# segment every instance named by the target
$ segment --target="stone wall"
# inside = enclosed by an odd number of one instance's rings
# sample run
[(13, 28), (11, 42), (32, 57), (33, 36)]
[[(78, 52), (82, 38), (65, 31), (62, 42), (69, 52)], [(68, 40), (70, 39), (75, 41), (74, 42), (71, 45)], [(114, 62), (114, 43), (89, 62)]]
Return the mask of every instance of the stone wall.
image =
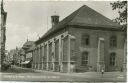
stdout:
[[(90, 68), (90, 66), (92, 71), (96, 71), (97, 69), (97, 64), (96, 66), (97, 60), (98, 52), (97, 54), (98, 48), (97, 50), (98, 46), (98, 38), (102, 37), (103, 38), (105, 39), (105, 58), (104, 56), (105, 62), (105, 71), (120, 70), (121, 70), (123, 63), (123, 56), (124, 54), (123, 49), (124, 43), (123, 45), (124, 37), (124, 33), (120, 31), (115, 31), (99, 30), (95, 30), (80, 28), (76, 28), (70, 27), (69, 30), (69, 34), (73, 36), (75, 36), (76, 40), (76, 41), (75, 45), (76, 49), (75, 55), (77, 59), (76, 62), (76, 69), (81, 70), (83, 70), (88, 71)], [(83, 52), (85, 51), (89, 52), (89, 61), (88, 66), (85, 67), (81, 66), (81, 53)], [(90, 45), (88, 46), (82, 46), (81, 43), (81, 38), (82, 34), (88, 34), (90, 37)], [(111, 52), (115, 52), (116, 54), (116, 65), (113, 67), (112, 67), (109, 65), (110, 57), (109, 57)], [(110, 48), (110, 38), (112, 35), (116, 35), (117, 37), (117, 47), (115, 48)]]

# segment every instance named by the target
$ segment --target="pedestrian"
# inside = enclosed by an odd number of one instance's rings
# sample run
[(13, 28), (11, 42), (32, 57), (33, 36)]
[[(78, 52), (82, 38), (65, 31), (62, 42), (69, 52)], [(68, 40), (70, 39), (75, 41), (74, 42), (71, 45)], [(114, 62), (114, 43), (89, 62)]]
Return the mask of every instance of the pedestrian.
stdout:
[(101, 70), (102, 76), (103, 78), (104, 70), (104, 69)]

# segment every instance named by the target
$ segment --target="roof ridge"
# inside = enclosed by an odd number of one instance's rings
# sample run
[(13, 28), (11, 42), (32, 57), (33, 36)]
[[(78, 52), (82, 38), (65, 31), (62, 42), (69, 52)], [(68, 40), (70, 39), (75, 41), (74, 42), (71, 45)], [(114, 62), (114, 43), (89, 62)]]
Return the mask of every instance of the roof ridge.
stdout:
[(76, 11), (76, 13), (68, 23), (69, 24), (78, 14), (81, 9), (85, 6), (87, 5), (84, 5), (78, 9), (71, 14), (70, 15), (74, 14)]
[(88, 5), (83, 5), (87, 7), (96, 13), (100, 15), (105, 18), (107, 18), (104, 20), (112, 21), (112, 22), (117, 24), (118, 23), (114, 22), (109, 18), (100, 13), (92, 8), (87, 6)]

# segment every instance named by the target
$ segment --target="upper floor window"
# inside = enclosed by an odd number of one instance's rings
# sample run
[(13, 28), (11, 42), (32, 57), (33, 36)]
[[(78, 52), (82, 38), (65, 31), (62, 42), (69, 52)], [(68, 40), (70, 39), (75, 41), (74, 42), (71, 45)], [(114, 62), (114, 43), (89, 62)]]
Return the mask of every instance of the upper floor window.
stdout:
[(113, 66), (115, 65), (116, 53), (110, 53), (110, 65)]
[(87, 66), (88, 65), (89, 55), (88, 57), (88, 52), (83, 52), (82, 55), (81, 60), (82, 58), (81, 65), (83, 66)]
[(117, 37), (115, 36), (111, 36), (110, 39), (110, 47), (116, 47), (117, 45)]
[(81, 44), (84, 45), (89, 45), (90, 43), (89, 35), (85, 34), (83, 36), (82, 34), (81, 40)]

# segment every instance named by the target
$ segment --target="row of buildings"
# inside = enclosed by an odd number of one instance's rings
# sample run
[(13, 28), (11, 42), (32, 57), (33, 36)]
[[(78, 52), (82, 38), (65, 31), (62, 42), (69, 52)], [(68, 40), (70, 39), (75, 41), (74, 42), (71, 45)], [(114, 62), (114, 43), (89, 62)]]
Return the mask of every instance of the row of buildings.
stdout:
[(61, 21), (59, 21), (59, 17), (60, 16), (56, 15), (51, 16), (52, 26), (52, 28), (45, 33), (42, 37), (35, 41), (35, 46), (30, 53), (32, 53), (32, 68), (36, 69), (52, 71), (61, 72), (82, 72), (95, 71), (99, 72), (104, 69), (106, 72), (115, 71), (121, 71), (126, 70), (126, 33), (123, 31), (122, 26), (114, 22), (96, 11), (85, 5), (84, 5), (65, 18)]

